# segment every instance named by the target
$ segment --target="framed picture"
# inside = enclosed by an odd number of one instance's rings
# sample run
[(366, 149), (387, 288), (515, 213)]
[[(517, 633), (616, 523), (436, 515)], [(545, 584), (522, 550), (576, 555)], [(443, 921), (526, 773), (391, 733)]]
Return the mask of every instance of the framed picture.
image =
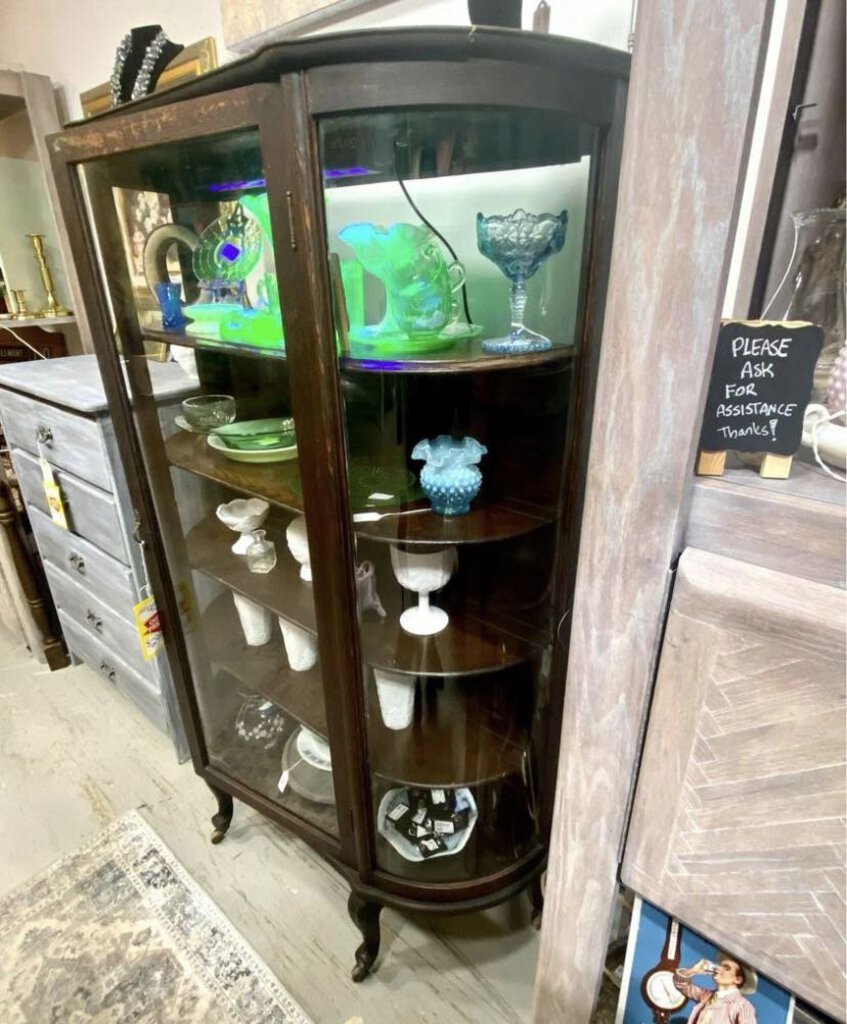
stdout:
[[(207, 37), (184, 48), (166, 67), (156, 85), (156, 92), (200, 75), (218, 66), (216, 47), (214, 37)], [(84, 116), (89, 117), (99, 114), (111, 109), (111, 91), (110, 84), (106, 82), (81, 93), (80, 98)]]
[(615, 1024), (775, 1024), (792, 1024), (795, 999), (789, 992), (764, 977), (731, 953), (718, 948), (653, 906), (637, 898), (634, 905)]
[(253, 52), (269, 43), (326, 29), (337, 22), (393, 4), (398, 0), (221, 0), (221, 13), (225, 46), (242, 55)]
[[(116, 204), (121, 235), (136, 304), (139, 309), (158, 309), (158, 304), (145, 279), (143, 257), (146, 240), (154, 229), (172, 221), (170, 203), (167, 195), (149, 191), (141, 191), (115, 188), (113, 192)], [(175, 271), (179, 269), (176, 263)]]

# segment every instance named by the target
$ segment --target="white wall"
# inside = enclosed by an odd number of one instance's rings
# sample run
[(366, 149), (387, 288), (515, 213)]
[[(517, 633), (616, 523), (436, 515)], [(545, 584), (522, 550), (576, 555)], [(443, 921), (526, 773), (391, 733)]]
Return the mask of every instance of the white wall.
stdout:
[(49, 75), (58, 88), (64, 113), (70, 120), (81, 116), (79, 93), (108, 80), (119, 41), (130, 27), (148, 24), (161, 24), (173, 41), (187, 45), (211, 34), (217, 41), (219, 62), (229, 57), (223, 45), (219, 0), (0, 0), (0, 67)]
[[(216, 39), (219, 63), (225, 63), (232, 55), (225, 49), (219, 0), (0, 0), (0, 67), (49, 75), (58, 87), (63, 112), (69, 120), (82, 116), (78, 93), (108, 80), (118, 42), (130, 27), (145, 24), (161, 24), (172, 40), (188, 44), (210, 35)], [(551, 31), (626, 49), (633, 0), (593, 0), (589, 3), (570, 0), (552, 0)], [(468, 24), (467, 6), (464, 0), (399, 0), (388, 7), (338, 23), (331, 31), (370, 27), (436, 24)], [(524, 0), (524, 27), (530, 27), (535, 0)]]
[[(551, 9), (550, 29), (552, 33), (583, 39), (624, 50), (627, 46), (633, 0), (549, 0)], [(365, 28), (431, 25), (467, 25), (469, 20), (466, 0), (398, 0), (389, 6), (336, 23), (326, 30), (330, 32)], [(523, 29), (530, 29), (537, 0), (523, 0)]]

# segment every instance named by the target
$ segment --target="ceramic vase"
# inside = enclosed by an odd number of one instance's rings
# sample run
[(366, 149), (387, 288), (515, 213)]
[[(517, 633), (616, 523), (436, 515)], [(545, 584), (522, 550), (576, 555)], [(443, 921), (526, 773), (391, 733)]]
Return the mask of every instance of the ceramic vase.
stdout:
[(397, 731), (407, 728), (411, 724), (413, 717), (416, 686), (416, 677), (373, 668), (382, 720), (387, 728)]
[(310, 556), (305, 516), (300, 515), (293, 518), (286, 530), (286, 538), (289, 549), (292, 555), (301, 565), (300, 578), (307, 582), (312, 582), (312, 572), (310, 562)]
[(446, 585), (454, 570), (457, 560), (457, 550), (452, 545), (435, 551), (423, 550), (404, 550), (396, 546), (391, 546), (392, 565), (396, 577), (401, 586), (419, 594), (419, 604), (403, 612), (400, 618), (401, 627), (411, 635), (428, 636), (440, 632), (448, 625), (449, 617), (444, 610), (430, 605), (430, 594)]
[(447, 435), (441, 435), (432, 440), (423, 440), (416, 445), (411, 454), (413, 460), (426, 460), (420, 476), (421, 487), (431, 502), (433, 512), (447, 516), (467, 514), (470, 510), (470, 503), (480, 490), (482, 479), (482, 474), (477, 464), (488, 449), (470, 436), (457, 440)]
[(279, 618), (279, 625), (290, 667), (293, 671), (302, 672), (311, 669), (317, 662), (318, 654), (316, 637), (285, 619)]
[(269, 610), (240, 594), (233, 592), (233, 598), (241, 627), (246, 641), (249, 646), (262, 646), (268, 643), (271, 638), (273, 616)]
[(218, 506), (216, 512), (217, 518), (232, 530), (242, 535), (231, 548), (234, 554), (245, 555), (252, 542), (252, 533), (260, 527), (267, 517), (269, 510), (269, 503), (259, 498), (236, 499)]

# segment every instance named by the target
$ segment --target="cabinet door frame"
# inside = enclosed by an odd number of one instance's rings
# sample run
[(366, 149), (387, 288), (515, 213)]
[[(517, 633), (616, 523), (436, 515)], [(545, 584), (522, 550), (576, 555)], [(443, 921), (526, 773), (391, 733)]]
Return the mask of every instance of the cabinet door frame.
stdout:
[[(345, 645), (349, 624), (357, 622), (352, 550), (341, 545), (335, 519), (346, 522), (346, 480), (333, 453), (341, 450), (340, 404), (327, 395), (335, 384), (334, 367), (326, 361), (329, 336), (316, 349), (308, 323), (326, 323), (330, 312), (324, 281), (312, 279), (300, 191), (303, 186), (289, 157), (298, 138), (292, 128), (303, 115), (300, 98), (276, 84), (260, 84), (80, 125), (48, 140), (57, 188), (69, 229), (85, 305), (92, 317), (98, 360), (128, 478), (139, 543), (148, 547), (148, 576), (162, 619), (164, 636), (195, 771), (211, 785), (229, 793), (308, 840), (322, 855), (356, 869), (366, 879), (370, 869), (369, 849), (362, 847), (356, 819), (364, 820), (365, 796), (358, 773), (344, 770), (335, 773), (338, 841), (209, 763), (185, 638), (180, 623), (179, 600), (151, 490), (153, 473), (162, 481), (167, 467), (129, 275), (125, 266), (110, 183), (101, 160), (117, 155), (249, 129), (257, 130), (269, 191), (274, 253), (280, 278), (289, 272), (293, 280), (281, 289), (282, 304), (302, 332), (293, 332), (287, 346), (290, 368), (302, 385), (291, 388), (295, 415), (304, 428), (298, 441), (302, 464), (310, 467), (303, 479), (304, 502), (312, 528), (322, 541), (311, 554), (318, 595), (319, 649), (331, 749), (342, 752), (347, 765), (365, 761), (354, 700), (358, 673)], [(113, 344), (109, 302), (119, 325), (124, 355)], [(98, 242), (110, 273), (102, 278), (97, 257)], [(123, 384), (124, 367), (136, 398), (134, 408)], [(154, 461), (150, 477), (145, 472), (145, 454)], [(86, 190), (80, 176), (80, 164), (86, 164)], [(85, 217), (86, 193), (94, 225)], [(325, 500), (328, 493), (345, 506)], [(320, 393), (321, 402), (305, 398)]]

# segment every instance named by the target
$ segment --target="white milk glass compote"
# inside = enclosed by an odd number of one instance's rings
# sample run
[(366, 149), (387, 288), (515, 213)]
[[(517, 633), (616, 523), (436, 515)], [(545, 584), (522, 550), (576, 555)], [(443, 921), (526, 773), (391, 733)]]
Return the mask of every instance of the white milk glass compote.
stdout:
[(252, 542), (252, 532), (260, 528), (269, 514), (269, 506), (268, 502), (258, 498), (236, 499), (219, 505), (216, 510), (216, 517), (232, 530), (241, 534), (240, 538), (231, 548), (232, 552), (238, 555), (245, 555)]
[(457, 550), (452, 545), (435, 551), (415, 549), (407, 550), (391, 545), (391, 561), (396, 578), (403, 588), (417, 593), (419, 597), (418, 605), (403, 612), (400, 618), (401, 627), (411, 635), (428, 636), (440, 632), (448, 625), (449, 617), (443, 609), (430, 605), (430, 594), (444, 587), (451, 577), (457, 562)]

